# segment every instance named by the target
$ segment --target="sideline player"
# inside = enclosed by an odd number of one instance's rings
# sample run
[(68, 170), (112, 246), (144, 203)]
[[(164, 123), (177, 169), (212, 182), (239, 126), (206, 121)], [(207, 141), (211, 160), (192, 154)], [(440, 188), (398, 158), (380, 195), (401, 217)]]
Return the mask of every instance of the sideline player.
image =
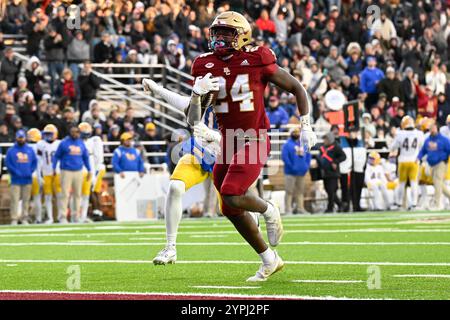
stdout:
[(49, 224), (53, 223), (53, 196), (55, 196), (57, 203), (58, 219), (62, 219), (64, 211), (61, 205), (62, 192), (59, 165), (56, 170), (56, 175), (53, 175), (53, 169), (52, 165), (55, 153), (60, 143), (60, 139), (57, 139), (58, 133), (56, 126), (50, 124), (45, 126), (42, 132), (42, 140), (37, 145), (38, 158), (40, 159), (40, 174), (43, 178), (43, 186), (44, 200), (47, 216), (45, 223)]
[(389, 198), (387, 190), (387, 186), (388, 182), (384, 168), (381, 162), (381, 158), (379, 153), (375, 151), (371, 151), (369, 155), (367, 164), (365, 172), (365, 183), (369, 191), (373, 196), (371, 199), (372, 201), (372, 209), (379, 211), (385, 210), (389, 208)]
[[(100, 208), (100, 203), (102, 187), (103, 179), (106, 173), (106, 167), (104, 163), (104, 145), (101, 136), (97, 135), (93, 135), (90, 139), (94, 145), (94, 169), (95, 175), (92, 184), (93, 185), (92, 190), (91, 199), (92, 201), (93, 215), (99, 217), (104, 216)], [(93, 127), (94, 133), (97, 131), (95, 130), (102, 126), (96, 123)]]
[(404, 116), (401, 121), (401, 131), (399, 129), (390, 149), (393, 151), (399, 150), (398, 162), (399, 180), (399, 185), (397, 190), (396, 205), (398, 207), (402, 207), (406, 185), (408, 180), (411, 188), (411, 204), (410, 209), (414, 210), (416, 208), (418, 199), (418, 182), (419, 164), (417, 160), (417, 156), (423, 144), (424, 140), (423, 132), (415, 128), (414, 120), (409, 116)]
[(42, 223), (42, 202), (41, 195), (42, 179), (39, 173), (40, 169), (40, 160), (37, 153), (37, 145), (41, 138), (41, 132), (36, 128), (32, 128), (27, 131), (27, 140), (28, 144), (34, 151), (36, 155), (37, 161), (37, 170), (33, 173), (31, 195), (32, 199), (33, 215), (36, 223)]
[(271, 127), (265, 112), (264, 99), (264, 91), (269, 81), (295, 95), (302, 123), (302, 138), (309, 149), (315, 145), (316, 137), (310, 125), (310, 102), (306, 91), (300, 82), (276, 64), (276, 57), (272, 50), (262, 47), (249, 47), (252, 40), (250, 23), (238, 12), (227, 11), (218, 15), (210, 27), (209, 45), (212, 52), (200, 55), (192, 64), (192, 74), (196, 79), (188, 112), (188, 124), (193, 125), (200, 121), (202, 111), (201, 96), (214, 90), (215, 82), (219, 81), (219, 91), (214, 109), (222, 136), (220, 161), (216, 162), (213, 172), (214, 183), (220, 194), (222, 212), (233, 224), (238, 231), (260, 256), (262, 264), (256, 275), (247, 279), (249, 281), (265, 281), (269, 276), (282, 269), (284, 263), (277, 253), (267, 246), (256, 224), (248, 212), (260, 212), (265, 219), (269, 242), (273, 246), (278, 245), (283, 233), (283, 229), (279, 209), (269, 202), (249, 193), (248, 189), (258, 177), (262, 168), (266, 162), (270, 151), (270, 143), (268, 131)]
[[(90, 197), (92, 189), (100, 191), (97, 182), (100, 184), (104, 174), (103, 155), (103, 142), (99, 136), (91, 136), (93, 131), (92, 127), (88, 122), (83, 122), (78, 125), (80, 132), (80, 136), (84, 143), (89, 154), (89, 160), (91, 168), (91, 179), (87, 179), (88, 172), (83, 168), (83, 172), (82, 197), (81, 202), (81, 213), (80, 222), (84, 223), (92, 221), (87, 217)], [(98, 214), (98, 207), (93, 210), (97, 210), (94, 214)]]

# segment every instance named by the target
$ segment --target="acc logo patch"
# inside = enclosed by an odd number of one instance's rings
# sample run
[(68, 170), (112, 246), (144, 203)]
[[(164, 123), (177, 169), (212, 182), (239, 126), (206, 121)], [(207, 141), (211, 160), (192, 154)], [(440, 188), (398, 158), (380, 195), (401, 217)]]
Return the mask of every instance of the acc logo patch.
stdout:
[(214, 63), (210, 62), (206, 64), (205, 67), (208, 68), (212, 68), (214, 65)]

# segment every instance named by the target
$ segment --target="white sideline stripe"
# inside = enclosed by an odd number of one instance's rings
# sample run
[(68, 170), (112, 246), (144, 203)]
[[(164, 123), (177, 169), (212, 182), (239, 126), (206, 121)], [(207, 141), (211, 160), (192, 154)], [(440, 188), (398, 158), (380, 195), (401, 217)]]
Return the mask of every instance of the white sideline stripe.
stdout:
[(189, 237), (194, 238), (224, 238), (229, 236), (226, 235), (192, 235)]
[[(362, 225), (385, 224), (390, 224), (389, 222), (383, 223), (375, 222), (371, 224), (370, 220), (399, 220), (404, 220), (413, 218), (428, 217), (433, 217), (450, 216), (450, 214), (441, 213), (441, 214), (419, 214), (406, 214), (397, 216), (383, 217), (370, 216), (366, 217), (350, 217), (339, 215), (335, 216), (323, 215), (311, 218), (305, 217), (283, 217), (283, 222), (285, 226), (319, 226), (323, 225), (327, 226), (342, 225)], [(70, 226), (50, 225), (45, 227), (41, 225), (15, 226), (0, 226), (0, 233), (11, 233), (16, 232), (20, 233), (58, 231), (76, 231), (99, 230), (115, 230), (138, 229), (164, 229), (166, 225), (153, 221), (149, 221), (150, 225), (144, 225), (140, 222), (135, 224), (117, 225), (120, 222), (115, 222), (111, 225), (87, 226), (80, 225), (76, 226)], [(181, 223), (181, 228), (206, 228), (215, 227), (219, 228), (232, 226), (227, 220), (223, 219), (215, 221), (207, 220), (198, 221), (194, 224), (190, 220), (188, 224)], [(347, 223), (344, 221), (357, 221), (360, 220), (369, 220), (368, 222), (361, 222)], [(317, 221), (317, 223), (305, 223), (305, 220), (312, 221)], [(323, 221), (335, 222), (337, 223), (322, 223)], [(440, 223), (437, 219), (434, 223)]]
[[(284, 230), (284, 234), (319, 233), (317, 234), (325, 233), (323, 234), (332, 233), (446, 233), (450, 232), (450, 229), (408, 229), (386, 228), (368, 228), (366, 229), (324, 229)], [(0, 238), (29, 237), (68, 237), (72, 236), (77, 237), (106, 236), (128, 236), (165, 235), (167, 232), (117, 232), (113, 233), (101, 232), (99, 233), (47, 233), (25, 234), (0, 234)], [(180, 232), (177, 235), (208, 235), (229, 234), (238, 235), (237, 230), (232, 230), (228, 231), (216, 231)]]
[[(337, 261), (285, 261), (285, 263), (295, 265), (373, 265), (396, 266), (443, 266), (445, 267), (450, 266), (450, 262), (375, 262)], [(10, 259), (1, 259), (0, 263), (86, 263), (125, 264), (151, 264), (151, 260), (60, 260), (54, 259), (50, 260)], [(181, 261), (177, 260), (176, 264), (256, 264), (260, 265), (261, 261), (237, 260), (191, 260)]]
[(40, 294), (59, 294), (82, 295), (118, 295), (116, 296), (125, 295), (140, 295), (145, 296), (152, 295), (150, 296), (157, 295), (170, 297), (185, 296), (194, 296), (201, 297), (205, 296), (210, 297), (220, 297), (239, 298), (284, 299), (293, 299), (316, 300), (377, 300), (372, 298), (350, 298), (344, 297), (322, 296), (310, 296), (288, 295), (250, 295), (246, 294), (212, 293), (192, 293), (188, 292), (180, 293), (154, 292), (114, 292), (76, 291), (61, 291), (39, 290), (0, 290), (0, 293), (17, 293)]
[[(137, 230), (160, 229), (165, 229), (166, 225), (149, 225), (147, 226), (122, 226), (100, 227), (60, 227), (20, 229), (21, 228), (0, 229), (0, 234), (16, 233), (47, 232), (76, 231), (101, 231), (106, 230), (110, 231), (119, 230)], [(318, 227), (325, 226), (323, 227), (346, 226), (366, 226), (379, 225), (406, 224), (408, 225), (423, 224), (422, 220), (417, 220), (417, 222), (410, 222), (406, 223), (407, 220), (394, 221), (390, 222), (378, 222), (374, 221), (360, 222), (347, 222), (343, 221), (335, 222), (321, 222), (323, 219), (317, 222), (311, 223), (283, 222), (283, 227)], [(233, 229), (234, 227), (231, 223), (211, 224), (202, 223), (201, 225), (183, 225), (183, 222), (179, 229)], [(431, 225), (436, 224), (442, 225), (446, 223), (450, 225), (450, 221), (443, 221), (435, 220), (431, 222), (426, 223)]]
[[(91, 241), (93, 242), (75, 241), (69, 241), (67, 242), (24, 242), (4, 243), (0, 242), (0, 247), (19, 246), (112, 246), (162, 246), (166, 245), (166, 242), (112, 242), (108, 243)], [(303, 242), (282, 242), (281, 245), (295, 246), (310, 245), (349, 246), (399, 246), (408, 245), (415, 246), (413, 245), (434, 246), (450, 246), (450, 242), (312, 242), (307, 241)], [(182, 242), (176, 244), (179, 246), (248, 246), (247, 242)], [(130, 240), (136, 239), (137, 240), (154, 240), (151, 238), (130, 238)]]
[(156, 238), (142, 237), (143, 238), (138, 237), (136, 238), (129, 238), (129, 240), (156, 240), (160, 241), (161, 240), (165, 240), (165, 239), (160, 237)]
[(341, 284), (358, 283), (362, 283), (367, 281), (359, 280), (293, 280), (290, 282), (297, 283), (330, 283)]
[(408, 278), (450, 278), (450, 274), (406, 274), (402, 275), (393, 275), (393, 277)]
[(75, 243), (75, 244), (79, 243), (81, 244), (98, 243), (102, 243), (105, 241), (101, 240), (70, 240), (67, 242), (71, 243)]
[[(436, 212), (432, 213), (423, 211), (425, 212), (405, 213), (401, 213), (389, 214), (389, 212), (383, 213), (371, 213), (346, 215), (338, 214), (317, 214), (305, 216), (298, 215), (292, 216), (282, 216), (283, 222), (287, 224), (291, 222), (295, 222), (299, 221), (303, 222), (310, 221), (344, 221), (375, 220), (400, 220), (423, 217), (443, 217), (450, 216), (450, 213), (444, 212)], [(60, 228), (79, 230), (92, 230), (92, 228), (103, 228), (106, 229), (111, 225), (111, 229), (116, 229), (117, 221), (104, 221), (102, 222), (96, 222), (94, 227), (90, 225), (83, 225), (63, 227), (57, 224), (44, 227), (41, 225), (14, 226), (6, 225), (0, 226), (0, 234), (5, 230), (13, 230), (21, 232), (29, 230), (45, 229), (55, 230)], [(195, 226), (205, 224), (210, 225), (212, 222), (217, 225), (230, 223), (225, 218), (221, 217), (217, 218), (202, 219), (196, 218), (183, 218), (183, 224)], [(146, 223), (152, 224), (157, 226), (162, 225), (159, 220), (149, 219), (144, 219), (141, 221), (123, 222), (122, 225), (131, 228), (138, 228), (143, 225), (147, 227)]]
[(191, 288), (206, 289), (258, 289), (262, 287), (258, 286), (215, 286), (207, 285), (203, 286), (199, 285), (200, 286), (190, 286)]

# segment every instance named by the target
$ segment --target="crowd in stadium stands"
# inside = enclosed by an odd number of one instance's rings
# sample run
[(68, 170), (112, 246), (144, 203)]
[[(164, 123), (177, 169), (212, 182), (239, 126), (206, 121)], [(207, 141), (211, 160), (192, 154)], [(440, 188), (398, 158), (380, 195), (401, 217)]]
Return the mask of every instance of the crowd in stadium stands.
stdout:
[[(102, 81), (92, 73), (91, 63), (157, 63), (166, 64), (189, 74), (194, 57), (208, 51), (208, 27), (218, 13), (229, 10), (242, 12), (252, 24), (255, 45), (269, 47), (276, 53), (278, 64), (300, 80), (311, 96), (313, 108), (312, 117), (317, 130), (335, 132), (336, 142), (342, 143), (342, 139), (352, 140), (339, 117), (326, 105), (325, 96), (331, 90), (340, 90), (349, 101), (357, 101), (362, 137), (354, 138), (358, 146), (368, 149), (387, 149), (403, 116), (432, 119), (441, 126), (447, 125), (447, 117), (450, 113), (450, 103), (447, 98), (450, 93), (449, 53), (450, 37), (450, 2), (442, 0), (346, 0), (165, 0), (115, 0), (83, 1), (9, 0), (0, 24), (0, 142), (13, 142), (17, 130), (33, 128), (43, 129), (48, 123), (57, 126), (61, 138), (68, 135), (70, 128), (82, 121), (88, 122), (105, 141), (119, 141), (121, 133), (130, 132), (140, 141), (163, 140), (162, 130), (155, 125), (150, 115), (147, 119), (135, 118), (133, 108), (128, 108), (124, 115), (114, 108), (103, 114), (95, 97)], [(272, 125), (277, 128), (290, 123), (299, 123), (299, 116), (294, 97), (270, 86), (265, 95), (268, 116)], [(17, 59), (3, 34), (20, 34), (26, 36), (26, 54), (30, 57), (25, 66)], [(340, 180), (341, 189), (346, 190), (346, 181), (356, 179), (354, 174), (365, 170), (354, 163), (343, 173), (334, 167), (333, 182)], [(79, 5), (81, 22), (79, 29), (70, 29), (66, 24), (68, 3)], [(348, 204), (353, 201), (354, 211), (359, 209), (358, 196), (345, 190), (341, 200)], [(165, 157), (152, 157), (147, 160), (154, 163), (164, 163)], [(146, 151), (166, 151), (158, 146), (145, 146)], [(140, 84), (140, 79), (123, 79), (128, 84)], [(352, 186), (364, 184), (364, 177), (360, 176)], [(120, 66), (103, 71), (120, 73)], [(140, 74), (142, 69), (134, 68), (126, 72)], [(335, 139), (328, 135), (328, 145), (335, 144)], [(19, 76), (21, 67), (25, 68), (24, 76)], [(298, 204), (299, 213), (304, 210), (303, 204)], [(379, 10), (371, 10), (370, 5), (376, 5)], [(334, 186), (329, 194), (335, 194)]]

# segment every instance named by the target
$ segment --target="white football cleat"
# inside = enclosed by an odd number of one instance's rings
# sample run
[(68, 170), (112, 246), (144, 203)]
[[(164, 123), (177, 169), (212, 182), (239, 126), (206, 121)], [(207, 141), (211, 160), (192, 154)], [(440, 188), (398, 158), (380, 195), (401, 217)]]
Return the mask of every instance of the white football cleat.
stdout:
[(175, 263), (177, 259), (176, 248), (172, 246), (169, 246), (160, 251), (153, 260), (153, 264), (156, 265), (160, 265), (173, 264)]
[(154, 81), (150, 79), (146, 78), (148, 79), (143, 79), (142, 84), (144, 91), (149, 92), (153, 92), (153, 88), (154, 88), (159, 85)]
[(271, 216), (263, 215), (265, 219), (266, 225), (267, 234), (270, 245), (274, 247), (278, 245), (283, 235), (283, 226), (282, 222), (279, 208), (273, 203), (269, 201), (268, 202), (270, 206), (271, 204), (274, 210), (274, 211)]
[(251, 277), (246, 280), (248, 282), (260, 282), (265, 281), (272, 275), (279, 271), (284, 267), (284, 263), (283, 261), (276, 251), (274, 251), (275, 257), (273, 264), (269, 265), (262, 264), (259, 269), (254, 276)]

